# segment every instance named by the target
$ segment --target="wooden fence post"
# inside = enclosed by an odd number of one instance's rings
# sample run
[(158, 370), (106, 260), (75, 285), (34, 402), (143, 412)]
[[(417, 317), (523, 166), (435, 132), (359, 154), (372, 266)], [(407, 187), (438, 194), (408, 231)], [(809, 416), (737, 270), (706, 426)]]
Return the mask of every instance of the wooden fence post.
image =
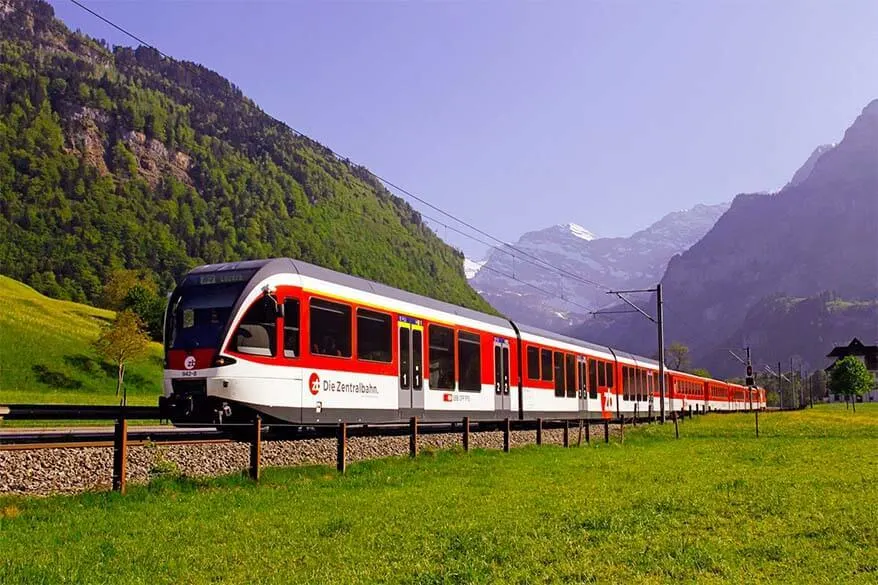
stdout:
[(563, 434), (563, 447), (569, 447), (569, 421), (565, 419), (564, 421)]
[(582, 442), (583, 426), (583, 419), (579, 419), (579, 426), (578, 430), (577, 447), (581, 446)]
[(605, 443), (609, 445), (609, 421), (608, 419), (604, 419), (604, 433)]
[(253, 481), (259, 481), (260, 477), (262, 436), (262, 431), (261, 416), (257, 415), (254, 421), (253, 433), (250, 444), (250, 453), (249, 476)]
[(634, 415), (633, 424), (636, 428), (638, 420), (637, 422), (637, 420), (639, 412), (638, 413), (638, 408), (639, 404), (635, 403), (634, 408)]
[(418, 453), (418, 417), (415, 416), (410, 418), (410, 457), (415, 458)]
[(542, 445), (543, 420), (542, 418), (537, 418), (536, 441), (536, 445)]
[(585, 433), (586, 443), (590, 445), (590, 429), (591, 425), (590, 425), (589, 421), (586, 421), (585, 428)]
[(676, 439), (679, 439), (679, 429), (678, 422), (679, 418), (676, 412), (674, 412), (673, 415), (675, 430), (675, 435)]
[(347, 433), (347, 425), (345, 421), (338, 424), (337, 433), (337, 459), (336, 463), (337, 471), (343, 474), (346, 472)]
[(620, 416), (619, 426), (620, 434), (620, 443), (624, 443), (624, 416)]
[(503, 434), (503, 448), (504, 452), (509, 452), (510, 448), (510, 433), (511, 429), (510, 425), (510, 421), (509, 417), (504, 419)]
[(470, 448), (470, 418), (467, 416), (463, 418), (463, 448), (465, 452), (468, 452)]
[(113, 466), (112, 489), (119, 492), (124, 495), (126, 491), (127, 475), (127, 421), (123, 414), (116, 422), (114, 432), (114, 453)]
[(759, 438), (759, 410), (755, 408), (755, 424), (756, 438)]

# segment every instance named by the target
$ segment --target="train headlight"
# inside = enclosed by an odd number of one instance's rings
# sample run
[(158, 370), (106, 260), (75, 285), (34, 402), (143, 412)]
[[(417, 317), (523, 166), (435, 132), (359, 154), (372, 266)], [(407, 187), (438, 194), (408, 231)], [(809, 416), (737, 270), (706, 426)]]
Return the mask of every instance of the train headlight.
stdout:
[(219, 355), (214, 358), (212, 363), (213, 367), (220, 367), (236, 363), (236, 359), (226, 356)]

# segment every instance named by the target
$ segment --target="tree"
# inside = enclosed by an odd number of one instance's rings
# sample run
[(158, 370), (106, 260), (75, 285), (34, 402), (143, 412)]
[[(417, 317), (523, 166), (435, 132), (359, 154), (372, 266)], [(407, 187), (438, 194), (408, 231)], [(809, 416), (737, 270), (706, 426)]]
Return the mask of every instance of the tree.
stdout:
[(116, 395), (122, 392), (122, 405), (127, 404), (127, 393), (123, 384), (126, 364), (144, 355), (149, 345), (149, 338), (144, 332), (142, 323), (138, 316), (131, 311), (121, 311), (117, 316), (113, 324), (104, 330), (94, 343), (94, 347), (101, 357), (111, 360), (117, 368), (117, 378)]
[(675, 370), (682, 371), (689, 365), (689, 348), (685, 345), (679, 342), (673, 342), (665, 351), (665, 358), (670, 368)]
[(139, 273), (135, 270), (125, 269), (117, 269), (112, 272), (102, 291), (101, 301), (101, 305), (106, 308), (114, 310), (119, 310), (125, 308), (125, 301), (131, 291), (136, 287), (141, 287), (150, 293), (155, 294), (156, 288), (151, 278), (145, 275)]
[(835, 394), (841, 394), (851, 398), (855, 410), (856, 397), (861, 396), (872, 388), (873, 380), (864, 363), (853, 356), (846, 356), (835, 363), (830, 371), (829, 387), (831, 392)]
[(151, 339), (159, 342), (162, 338), (163, 321), (165, 306), (165, 300), (148, 286), (138, 283), (129, 290), (122, 303), (122, 310), (132, 310), (142, 321)]
[(709, 371), (703, 368), (695, 368), (697, 369), (693, 369), (690, 373), (696, 376), (704, 377), (706, 378), (710, 378), (712, 377)]

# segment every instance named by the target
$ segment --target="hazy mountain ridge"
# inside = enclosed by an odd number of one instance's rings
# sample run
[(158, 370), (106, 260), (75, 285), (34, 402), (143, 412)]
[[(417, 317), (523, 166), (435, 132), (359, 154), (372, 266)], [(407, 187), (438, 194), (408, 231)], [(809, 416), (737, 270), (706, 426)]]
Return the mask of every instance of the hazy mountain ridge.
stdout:
[(560, 331), (565, 331), (592, 310), (606, 305), (610, 301), (604, 290), (541, 265), (534, 257), (580, 278), (615, 288), (651, 286), (660, 280), (669, 259), (695, 243), (728, 208), (728, 204), (698, 205), (689, 210), (672, 212), (650, 226), (628, 237), (600, 238), (578, 224), (557, 225), (524, 234), (513, 246), (526, 254), (518, 254), (511, 250), (494, 249), (485, 262), (486, 270), (478, 271), (469, 282), (493, 306), (511, 318), (530, 324)]
[[(740, 194), (712, 229), (691, 249), (672, 259), (663, 278), (666, 337), (689, 344), (696, 363), (718, 374), (738, 373), (736, 364), (721, 347), (741, 347), (758, 338), (757, 324), (773, 320), (766, 317), (773, 305), (760, 311), (758, 320), (750, 314), (752, 308), (774, 297), (813, 298), (830, 291), (833, 297), (851, 302), (878, 299), (878, 103), (878, 99), (867, 106), (835, 147), (818, 149), (780, 192), (772, 194)], [(625, 315), (598, 323), (586, 322), (575, 332), (580, 336), (637, 352), (654, 352), (654, 330), (649, 323)], [(820, 367), (814, 361), (831, 348), (815, 334), (806, 348), (799, 347), (801, 334), (789, 327), (787, 336), (772, 337), (772, 347), (764, 347), (757, 359), (773, 362), (795, 353), (809, 356), (812, 367)], [(878, 338), (878, 320), (858, 324), (848, 321), (850, 337)], [(838, 336), (848, 329), (829, 326)]]

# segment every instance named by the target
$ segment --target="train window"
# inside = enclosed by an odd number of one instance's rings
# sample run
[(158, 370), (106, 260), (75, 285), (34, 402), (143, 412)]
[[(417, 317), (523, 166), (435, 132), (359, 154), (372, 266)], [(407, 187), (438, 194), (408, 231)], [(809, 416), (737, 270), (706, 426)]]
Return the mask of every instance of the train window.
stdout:
[(270, 357), (276, 355), (276, 349), (277, 339), (276, 318), (273, 311), (268, 311), (268, 306), (261, 297), (254, 302), (245, 314), (239, 324), (232, 341), (232, 350), (244, 354)]
[(597, 365), (597, 361), (590, 359), (588, 360), (589, 382), (589, 398), (596, 399), (598, 395), (598, 388)]
[(359, 308), (357, 312), (357, 357), (361, 360), (389, 363), (391, 362), (392, 330), (391, 317), (387, 314)]
[(640, 370), (640, 386), (638, 390), (638, 395), (637, 400), (642, 401), (646, 399), (645, 397), (647, 390), (647, 374), (645, 370)]
[(555, 397), (565, 397), (565, 386), (564, 363), (564, 354), (560, 352), (554, 352), (554, 370), (555, 392)]
[(540, 376), (540, 364), (539, 349), (532, 346), (527, 346), (527, 376), (529, 380), (539, 380)]
[(479, 335), (464, 331), (458, 331), (459, 381), (459, 389), (462, 391), (468, 391), (477, 392), (481, 391), (481, 373), (480, 340)]
[(428, 333), (429, 349), (428, 353), (430, 389), (438, 389), (453, 390), (455, 383), (454, 373), (455, 369), (454, 340), (454, 330), (449, 328), (430, 324)]
[(418, 329), (412, 329), (411, 333), (412, 345), (413, 379), (413, 384), (412, 386), (414, 390), (422, 390), (422, 353), (423, 349), (422, 330)]
[(571, 354), (565, 354), (566, 389), (566, 395), (570, 398), (574, 398), (577, 396), (576, 389), (576, 364), (575, 357)]
[(284, 335), (283, 339), (284, 347), (284, 356), (290, 358), (298, 357), (300, 354), (300, 314), (299, 310), (300, 306), (298, 299), (288, 299), (284, 301)]
[(598, 362), (598, 382), (599, 386), (604, 387), (607, 385), (606, 372), (606, 364), (603, 362)]
[(581, 393), (579, 398), (585, 398), (587, 374), (586, 371), (586, 364), (584, 358), (582, 358), (577, 361), (578, 373), (579, 388)]
[(627, 366), (623, 366), (622, 371), (622, 382), (623, 400), (628, 400), (629, 399), (632, 380), (631, 379), (631, 369)]
[(502, 351), (503, 357), (504, 370), (503, 383), (503, 389), (504, 393), (508, 394), (510, 389), (509, 352), (509, 347), (505, 344)]
[(310, 341), (312, 354), (342, 357), (351, 357), (351, 341), (352, 337), (351, 324), (351, 306), (315, 298), (310, 300)]
[(402, 325), (399, 329), (398, 344), (399, 342), (399, 381), (401, 389), (408, 389), (410, 386), (409, 374), (410, 375), (410, 340), (411, 329)]
[(614, 375), (613, 364), (609, 363), (605, 363), (606, 371), (607, 386), (611, 388), (614, 387)]
[(552, 381), (552, 352), (546, 349), (541, 349), (541, 380), (546, 381)]

